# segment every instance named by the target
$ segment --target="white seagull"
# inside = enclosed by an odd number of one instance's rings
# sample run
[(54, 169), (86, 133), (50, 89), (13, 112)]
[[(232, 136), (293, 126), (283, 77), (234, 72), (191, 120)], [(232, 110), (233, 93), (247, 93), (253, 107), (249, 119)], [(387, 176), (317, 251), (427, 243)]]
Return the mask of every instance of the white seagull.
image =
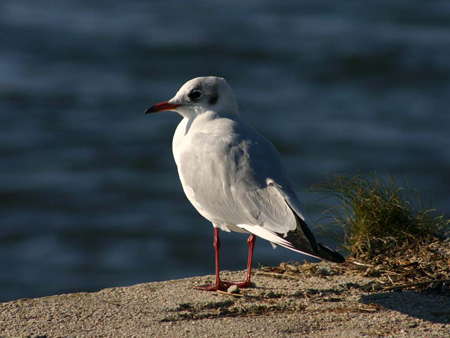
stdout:
[[(222, 77), (197, 77), (185, 83), (172, 99), (155, 105), (146, 110), (145, 114), (166, 111), (177, 111), (183, 118), (175, 132), (173, 140), (173, 153), (184, 192), (189, 200), (201, 215), (213, 223), (216, 272), (216, 283), (196, 287), (203, 290), (224, 290), (232, 284), (242, 288), (250, 286), (252, 258), (256, 235), (270, 242), (307, 255), (340, 263), (345, 261), (340, 254), (317, 242), (300, 211), (300, 204), (293, 185), (287, 173), (279, 153), (269, 141), (239, 116), (237, 103), (230, 87)], [(250, 234), (248, 239), (249, 249), (246, 280), (242, 282), (221, 281), (219, 273), (219, 252), (220, 248), (219, 229), (229, 232), (233, 231)]]

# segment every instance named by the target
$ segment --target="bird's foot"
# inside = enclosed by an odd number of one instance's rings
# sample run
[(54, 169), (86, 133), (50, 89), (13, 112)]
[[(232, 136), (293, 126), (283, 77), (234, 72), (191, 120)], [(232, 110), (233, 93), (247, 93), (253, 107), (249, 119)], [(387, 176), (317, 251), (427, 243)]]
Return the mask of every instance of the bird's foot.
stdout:
[(226, 291), (227, 289), (227, 287), (223, 284), (205, 284), (207, 285), (194, 286), (194, 290), (195, 289), (206, 291), (218, 291), (218, 290), (222, 291)]
[(225, 284), (227, 288), (233, 285), (235, 285), (239, 287), (240, 288), (248, 288), (254, 286), (254, 284), (249, 281), (245, 280), (247, 281), (238, 282), (234, 281), (224, 281), (223, 284)]
[(218, 284), (208, 284), (199, 286), (195, 286), (194, 289), (202, 290), (207, 291), (226, 291), (230, 286), (235, 285), (239, 287), (240, 288), (248, 288), (254, 286), (254, 284), (249, 281), (238, 282), (232, 281), (222, 281)]

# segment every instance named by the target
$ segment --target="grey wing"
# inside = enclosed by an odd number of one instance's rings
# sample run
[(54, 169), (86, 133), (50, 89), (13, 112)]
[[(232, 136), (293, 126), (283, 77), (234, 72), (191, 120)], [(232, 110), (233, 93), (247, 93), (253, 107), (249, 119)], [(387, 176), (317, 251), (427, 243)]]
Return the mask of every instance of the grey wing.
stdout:
[(292, 184), (287, 174), (279, 154), (270, 142), (252, 129), (246, 129), (244, 137), (240, 134), (219, 138), (215, 136), (199, 134), (191, 140), (192, 146), (181, 155), (179, 169), (184, 189), (188, 198), (201, 214), (215, 224), (227, 226), (236, 226), (276, 244), (317, 257), (317, 244), (300, 211), (299, 203)]
[[(250, 156), (248, 166), (256, 182), (260, 182), (257, 190), (237, 188), (241, 195), (236, 198), (246, 210), (259, 215), (260, 222), (257, 226), (250, 224), (237, 224), (242, 228), (271, 242), (304, 254), (338, 263), (346, 261), (343, 256), (331, 249), (317, 242), (300, 211), (300, 204), (293, 185), (288, 176), (280, 156), (271, 143), (260, 135), (259, 146), (249, 149)], [(265, 184), (260, 183), (265, 180)]]
[(255, 174), (260, 177), (259, 181), (265, 181), (258, 190), (248, 190), (242, 195), (237, 197), (241, 204), (245, 207), (246, 211), (256, 213), (260, 222), (258, 225), (244, 224), (237, 225), (248, 231), (271, 242), (302, 253), (317, 257), (319, 252), (317, 243), (311, 231), (308, 227), (303, 216), (300, 211), (300, 203), (295, 192), (294, 187), (287, 174), (279, 154), (269, 141), (265, 141), (268, 142), (260, 149), (264, 149), (264, 157), (253, 156), (255, 162), (251, 165)]

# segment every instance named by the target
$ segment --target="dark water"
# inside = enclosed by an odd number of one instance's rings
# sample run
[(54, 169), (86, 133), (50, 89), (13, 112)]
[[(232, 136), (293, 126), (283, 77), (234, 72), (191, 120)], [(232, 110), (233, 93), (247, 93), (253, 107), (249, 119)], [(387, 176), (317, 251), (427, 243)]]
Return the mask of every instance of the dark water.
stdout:
[[(276, 144), (303, 199), (313, 205), (317, 196), (301, 192), (324, 177), (326, 172), (366, 170), (391, 173), (402, 183), (406, 174), (410, 185), (420, 190), (424, 196), (433, 194), (435, 207), (442, 212), (450, 212), (450, 3), (446, 1), (377, 1), (371, 2), (299, 1), (286, 4), (278, 1), (163, 1), (131, 0), (103, 1), (7, 0), (0, 4), (0, 301), (75, 291), (91, 291), (107, 287), (213, 273), (212, 227), (196, 213), (182, 193), (171, 151), (171, 139), (179, 118), (174, 112), (144, 117), (141, 113), (152, 104), (171, 98), (185, 81), (200, 75), (219, 75), (228, 79), (238, 99), (242, 115)], [(244, 269), (246, 260), (246, 236), (223, 234), (223, 269)], [(258, 241), (255, 261), (267, 265), (305, 257), (283, 249), (272, 250), (268, 242)], [(321, 216), (311, 208), (310, 216), (316, 220)]]

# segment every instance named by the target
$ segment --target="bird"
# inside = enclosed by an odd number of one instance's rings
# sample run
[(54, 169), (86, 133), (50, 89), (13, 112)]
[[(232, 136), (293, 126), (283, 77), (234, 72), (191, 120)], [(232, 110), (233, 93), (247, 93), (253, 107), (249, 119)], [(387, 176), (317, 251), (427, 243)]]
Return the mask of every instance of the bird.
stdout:
[[(197, 286), (197, 289), (209, 291), (226, 290), (233, 284), (241, 288), (251, 287), (251, 269), (256, 236), (269, 241), (274, 247), (278, 245), (306, 255), (338, 263), (345, 262), (344, 256), (316, 241), (300, 210), (300, 202), (279, 153), (269, 140), (258, 132), (240, 116), (237, 103), (231, 88), (224, 78), (212, 76), (194, 78), (183, 85), (172, 99), (156, 104), (145, 110), (144, 114), (156, 113), (164, 111), (174, 111), (180, 114), (182, 118), (176, 129), (172, 144), (173, 153), (179, 176), (185, 195), (198, 212), (212, 223), (214, 229), (215, 271), (215, 283)], [(221, 281), (219, 260), (220, 244), (219, 230), (227, 232), (231, 231), (249, 234), (247, 242), (249, 247), (246, 278), (242, 282)]]

